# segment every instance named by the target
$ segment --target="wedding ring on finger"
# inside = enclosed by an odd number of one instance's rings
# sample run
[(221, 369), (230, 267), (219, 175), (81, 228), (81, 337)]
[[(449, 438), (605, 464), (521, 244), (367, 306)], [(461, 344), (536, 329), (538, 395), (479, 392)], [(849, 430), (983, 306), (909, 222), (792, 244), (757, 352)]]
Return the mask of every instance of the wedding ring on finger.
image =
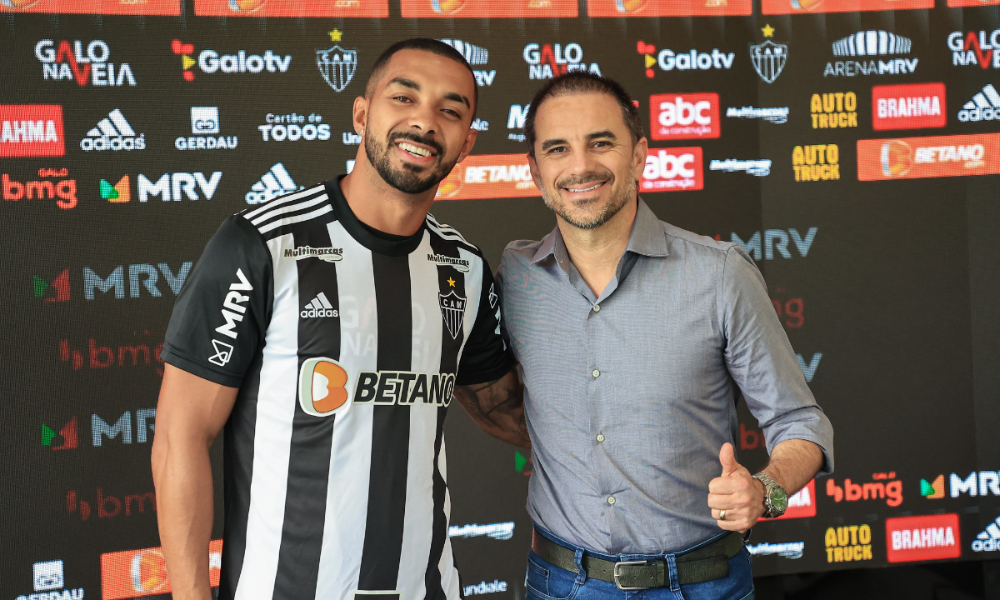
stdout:
[(720, 513), (719, 520), (724, 521), (726, 518), (726, 510), (721, 510)]

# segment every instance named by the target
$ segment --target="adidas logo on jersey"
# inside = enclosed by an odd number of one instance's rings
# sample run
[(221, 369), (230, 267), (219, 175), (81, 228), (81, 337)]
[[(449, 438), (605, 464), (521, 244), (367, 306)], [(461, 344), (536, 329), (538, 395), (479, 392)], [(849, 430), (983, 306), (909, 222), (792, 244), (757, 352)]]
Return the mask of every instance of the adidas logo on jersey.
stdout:
[(964, 104), (962, 109), (958, 114), (958, 120), (962, 122), (976, 122), (983, 121), (1000, 120), (1000, 94), (992, 84), (988, 84), (978, 93), (973, 96), (972, 100)]
[(976, 552), (987, 552), (1000, 551), (1000, 516), (994, 522), (989, 524), (983, 532), (979, 533), (977, 537), (972, 543), (972, 549)]
[(320, 292), (313, 300), (308, 303), (300, 313), (300, 318), (335, 318), (339, 317), (338, 311), (334, 309), (323, 292)]
[(251, 187), (251, 191), (245, 195), (246, 202), (251, 205), (260, 204), (282, 195), (299, 190), (304, 188), (295, 183), (281, 162), (272, 166), (270, 170), (260, 180)]
[(137, 134), (133, 129), (120, 110), (116, 108), (106, 117), (100, 120), (95, 128), (90, 129), (81, 141), (80, 146), (83, 151), (126, 150), (142, 150), (146, 148), (144, 134)]

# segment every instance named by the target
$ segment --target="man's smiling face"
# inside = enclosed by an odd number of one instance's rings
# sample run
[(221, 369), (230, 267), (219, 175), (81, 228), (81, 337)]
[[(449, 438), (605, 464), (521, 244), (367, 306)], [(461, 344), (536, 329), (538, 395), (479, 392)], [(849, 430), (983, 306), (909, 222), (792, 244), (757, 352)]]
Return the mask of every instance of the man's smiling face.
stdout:
[(538, 108), (535, 123), (534, 157), (528, 157), (533, 176), (548, 207), (569, 224), (582, 229), (591, 229), (601, 226), (613, 217), (636, 195), (637, 183), (645, 164), (646, 144), (644, 138), (634, 145), (620, 108), (612, 95), (601, 93), (579, 93), (550, 97)]
[(394, 188), (408, 194), (420, 194), (435, 187), (471, 149), (477, 133), (470, 128), (474, 112), (475, 79), (466, 67), (446, 57), (420, 50), (402, 50), (392, 56), (368, 102), (364, 147), (368, 159), (384, 181)]

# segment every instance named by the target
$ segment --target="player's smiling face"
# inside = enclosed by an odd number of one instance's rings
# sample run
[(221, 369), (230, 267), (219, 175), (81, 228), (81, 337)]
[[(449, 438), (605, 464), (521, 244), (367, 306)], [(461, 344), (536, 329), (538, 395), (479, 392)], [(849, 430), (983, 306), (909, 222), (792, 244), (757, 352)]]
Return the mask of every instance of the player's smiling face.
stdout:
[(366, 155), (381, 177), (392, 187), (409, 194), (423, 193), (433, 188), (471, 151), (477, 132), (470, 128), (474, 112), (475, 82), (473, 75), (466, 67), (450, 59), (430, 52), (418, 50), (402, 50), (391, 58), (368, 104), (364, 141)]
[(539, 108), (535, 118), (534, 158), (529, 157), (533, 177), (548, 207), (568, 223), (578, 228), (591, 229), (601, 226), (617, 214), (626, 203), (635, 198), (638, 180), (645, 165), (646, 143), (644, 137), (634, 147), (621, 109), (611, 95), (602, 93), (582, 93), (547, 98)]

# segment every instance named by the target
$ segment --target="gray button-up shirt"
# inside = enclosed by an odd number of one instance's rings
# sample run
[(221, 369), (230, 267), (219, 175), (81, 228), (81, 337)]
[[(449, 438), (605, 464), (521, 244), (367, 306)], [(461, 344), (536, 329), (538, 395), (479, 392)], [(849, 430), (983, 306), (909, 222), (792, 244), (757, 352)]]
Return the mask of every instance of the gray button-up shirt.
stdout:
[(674, 552), (721, 533), (707, 506), (708, 483), (722, 472), (718, 457), (722, 444), (736, 440), (738, 426), (734, 399), (737, 385), (764, 432), (768, 451), (785, 439), (804, 439), (818, 444), (825, 456), (824, 474), (833, 471), (833, 428), (815, 401), (769, 299), (762, 276), (742, 247), (693, 234), (658, 220), (641, 198), (629, 243), (608, 286), (596, 298), (570, 260), (557, 227), (540, 242), (518, 241), (507, 246), (498, 274), (507, 333), (523, 370), (527, 423), (533, 446), (534, 469), (529, 486), (528, 512), (536, 523), (573, 544), (608, 554)]

